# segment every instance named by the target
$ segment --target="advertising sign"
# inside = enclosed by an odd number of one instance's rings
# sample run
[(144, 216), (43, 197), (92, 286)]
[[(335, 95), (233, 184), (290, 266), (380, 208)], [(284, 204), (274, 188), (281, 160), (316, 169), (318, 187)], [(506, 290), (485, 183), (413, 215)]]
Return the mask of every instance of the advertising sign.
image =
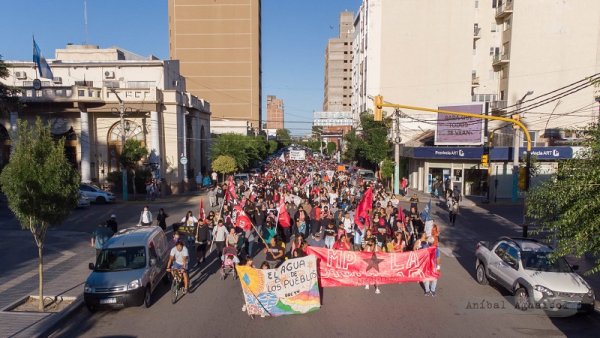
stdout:
[[(435, 134), (435, 145), (481, 145), (483, 141), (483, 119), (458, 116), (440, 113), (438, 115), (437, 126)], [(477, 103), (475, 104), (468, 104), (452, 106), (441, 106), (437, 109), (442, 110), (479, 114), (483, 113), (483, 103)]]

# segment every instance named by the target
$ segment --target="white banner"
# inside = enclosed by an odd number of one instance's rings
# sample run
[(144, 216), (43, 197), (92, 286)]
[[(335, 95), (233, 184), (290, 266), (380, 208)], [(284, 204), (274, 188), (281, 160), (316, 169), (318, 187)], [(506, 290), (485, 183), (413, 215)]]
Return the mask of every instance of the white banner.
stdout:
[(289, 159), (292, 160), (305, 160), (305, 151), (303, 150), (290, 150), (289, 155)]

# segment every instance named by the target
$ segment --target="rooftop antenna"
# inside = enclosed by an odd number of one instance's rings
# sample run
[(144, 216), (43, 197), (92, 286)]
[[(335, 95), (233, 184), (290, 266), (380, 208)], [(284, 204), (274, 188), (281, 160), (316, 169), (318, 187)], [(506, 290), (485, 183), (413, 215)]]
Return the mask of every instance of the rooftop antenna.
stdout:
[(87, 0), (84, 0), (84, 21), (85, 37), (84, 44), (87, 44), (88, 40), (88, 26), (87, 7)]

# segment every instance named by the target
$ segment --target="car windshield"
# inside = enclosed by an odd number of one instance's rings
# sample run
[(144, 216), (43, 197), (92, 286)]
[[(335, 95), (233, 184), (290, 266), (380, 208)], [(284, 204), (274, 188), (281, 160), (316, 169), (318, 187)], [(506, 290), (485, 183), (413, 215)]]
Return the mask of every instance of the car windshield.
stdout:
[(103, 249), (97, 259), (95, 271), (117, 271), (130, 270), (144, 268), (146, 265), (145, 249), (142, 245), (138, 247), (131, 247), (113, 248)]
[(571, 268), (564, 258), (560, 257), (553, 260), (549, 257), (551, 253), (550, 252), (536, 251), (524, 251), (521, 256), (523, 265), (525, 269), (538, 271), (551, 272), (556, 272), (567, 273), (572, 272)]
[(360, 175), (361, 176), (364, 178), (375, 178), (374, 173), (370, 172), (361, 172)]

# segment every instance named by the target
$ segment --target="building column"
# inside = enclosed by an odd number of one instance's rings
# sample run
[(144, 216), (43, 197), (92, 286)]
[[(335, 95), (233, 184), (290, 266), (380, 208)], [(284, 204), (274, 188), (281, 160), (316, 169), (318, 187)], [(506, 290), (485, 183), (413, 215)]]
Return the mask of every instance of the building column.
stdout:
[(155, 171), (155, 175), (160, 178), (161, 167), (160, 148), (160, 132), (159, 115), (157, 111), (150, 111), (151, 125), (151, 139), (150, 160), (152, 164), (156, 164)]
[(91, 182), (90, 152), (90, 142), (89, 121), (89, 117), (88, 113), (85, 108), (80, 111), (80, 126), (81, 130), (80, 137), (81, 159), (81, 182)]

